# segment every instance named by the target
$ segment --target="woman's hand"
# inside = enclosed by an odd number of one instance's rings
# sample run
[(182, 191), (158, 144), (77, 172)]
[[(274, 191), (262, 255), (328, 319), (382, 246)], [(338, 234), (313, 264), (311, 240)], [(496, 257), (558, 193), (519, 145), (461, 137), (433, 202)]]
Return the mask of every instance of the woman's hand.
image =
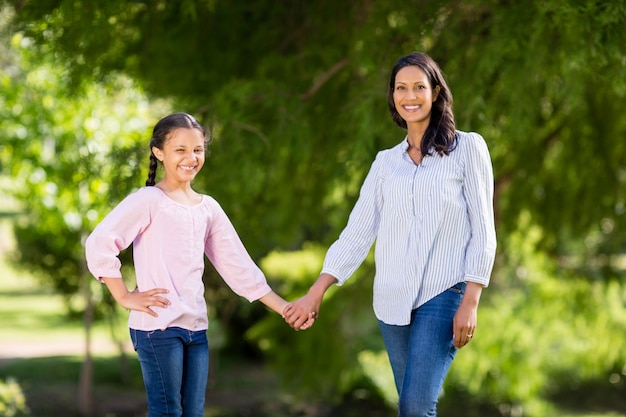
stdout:
[(467, 282), (464, 296), (453, 320), (453, 335), (455, 348), (460, 349), (469, 343), (474, 336), (476, 330), (477, 320), (477, 310), (482, 289), (482, 285), (474, 282)]
[(470, 342), (475, 333), (477, 321), (477, 308), (462, 304), (459, 307), (453, 319), (453, 330), (454, 344), (455, 348), (460, 349)]

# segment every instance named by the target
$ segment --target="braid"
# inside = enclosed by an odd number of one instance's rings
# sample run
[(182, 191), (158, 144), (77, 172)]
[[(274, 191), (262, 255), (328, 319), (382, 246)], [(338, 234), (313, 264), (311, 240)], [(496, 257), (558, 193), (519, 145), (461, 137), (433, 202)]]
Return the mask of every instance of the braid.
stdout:
[(156, 172), (158, 165), (158, 161), (156, 157), (155, 157), (153, 153), (151, 153), (150, 158), (150, 163), (148, 177), (146, 181), (146, 186), (154, 186), (155, 184)]

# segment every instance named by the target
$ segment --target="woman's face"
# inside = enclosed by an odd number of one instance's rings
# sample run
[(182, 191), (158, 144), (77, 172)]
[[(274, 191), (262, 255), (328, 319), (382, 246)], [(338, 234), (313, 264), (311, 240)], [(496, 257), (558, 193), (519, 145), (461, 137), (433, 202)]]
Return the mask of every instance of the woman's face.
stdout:
[(399, 70), (396, 75), (393, 94), (393, 98), (396, 110), (402, 118), (406, 121), (407, 125), (429, 123), (432, 106), (441, 87), (437, 86), (433, 89), (425, 72), (417, 66), (406, 66)]

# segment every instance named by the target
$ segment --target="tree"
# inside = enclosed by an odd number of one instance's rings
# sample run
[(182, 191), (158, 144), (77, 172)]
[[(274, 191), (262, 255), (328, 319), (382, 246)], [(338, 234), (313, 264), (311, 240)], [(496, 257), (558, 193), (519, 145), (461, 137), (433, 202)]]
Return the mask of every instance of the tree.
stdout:
[(626, 68), (622, 56), (626, 8), (623, 1), (575, 3), (558, 0), (516, 3), (484, 1), (410, 2), (294, 2), (277, 6), (273, 1), (237, 2), (97, 2), (84, 1), (22, 2), (17, 9), (18, 27), (40, 44), (49, 44), (66, 64), (74, 84), (91, 77), (102, 78), (112, 71), (125, 71), (155, 96), (174, 97), (179, 107), (192, 111), (214, 126), (213, 169), (205, 178), (203, 187), (223, 200), (257, 256), (274, 246), (297, 246), (305, 239), (323, 240), (334, 237), (354, 199), (358, 186), (376, 150), (396, 143), (403, 134), (391, 126), (385, 108), (385, 83), (393, 59), (416, 48), (431, 53), (443, 66), (456, 98), (458, 127), (483, 132), (492, 150), (498, 186), (498, 210), (501, 230), (514, 230), (520, 213), (530, 212), (546, 233), (545, 248), (557, 253), (570, 238), (579, 239), (598, 229), (603, 218), (619, 229), (624, 205), (623, 183), (624, 144), (616, 139), (625, 133), (622, 118)]
[[(95, 224), (119, 197), (130, 191), (132, 186), (126, 179), (139, 176), (140, 170), (139, 157), (145, 157), (137, 146), (148, 141), (147, 122), (155, 118), (146, 100), (127, 77), (111, 76), (100, 84), (87, 84), (70, 92), (64, 79), (68, 73), (54, 63), (51, 53), (35, 53), (29, 39), (17, 34), (10, 38), (11, 47), (0, 71), (0, 76), (6, 92), (1, 98), (0, 129), (5, 133), (0, 147), (0, 165), (4, 174), (12, 178), (8, 192), (21, 202), (23, 209), (14, 226), (18, 247), (15, 261), (30, 269), (66, 298), (69, 312), (84, 313), (86, 334), (85, 360), (80, 385), (81, 392), (79, 408), (85, 416), (91, 414), (91, 375), (92, 369), (90, 335), (91, 324), (96, 313), (105, 313), (113, 324), (117, 318), (115, 305), (108, 292), (102, 292), (86, 269), (82, 243)], [(102, 301), (95, 312), (94, 298)]]
[[(191, 112), (213, 128), (211, 156), (197, 185), (223, 204), (255, 258), (260, 259), (275, 249), (298, 250), (308, 241), (327, 245), (344, 225), (363, 178), (377, 150), (399, 143), (405, 133), (393, 126), (387, 114), (385, 91), (389, 69), (396, 58), (412, 50), (425, 50), (441, 63), (455, 97), (455, 112), (459, 129), (480, 131), (486, 139), (494, 161), (500, 256), (494, 285), (512, 292), (524, 286), (515, 272), (516, 248), (508, 244), (510, 235), (538, 233), (531, 241), (556, 264), (578, 267), (586, 278), (619, 279), (613, 258), (624, 253), (625, 162), (625, 123), (626, 65), (622, 52), (626, 39), (626, 2), (577, 2), (558, 0), (523, 2), (489, 1), (435, 1), (291, 2), (278, 5), (268, 0), (249, 2), (193, 1), (60, 1), (17, 2), (15, 28), (36, 44), (50, 49), (67, 70), (68, 93), (92, 79), (106, 81), (111, 73), (124, 72), (154, 97), (172, 98), (175, 108)], [(368, 293), (363, 289), (354, 296), (366, 304)]]

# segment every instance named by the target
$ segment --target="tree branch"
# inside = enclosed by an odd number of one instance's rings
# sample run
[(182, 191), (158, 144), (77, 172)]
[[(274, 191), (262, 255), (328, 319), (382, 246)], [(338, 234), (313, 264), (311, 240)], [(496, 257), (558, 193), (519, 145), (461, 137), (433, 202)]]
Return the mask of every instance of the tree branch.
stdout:
[(308, 91), (302, 94), (301, 94), (300, 98), (305, 101), (311, 98), (330, 78), (341, 70), (346, 67), (350, 60), (349, 58), (344, 58), (338, 62), (326, 71), (319, 77), (317, 79)]

